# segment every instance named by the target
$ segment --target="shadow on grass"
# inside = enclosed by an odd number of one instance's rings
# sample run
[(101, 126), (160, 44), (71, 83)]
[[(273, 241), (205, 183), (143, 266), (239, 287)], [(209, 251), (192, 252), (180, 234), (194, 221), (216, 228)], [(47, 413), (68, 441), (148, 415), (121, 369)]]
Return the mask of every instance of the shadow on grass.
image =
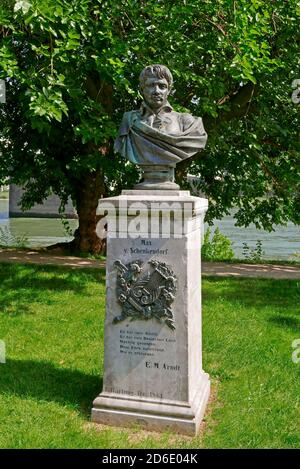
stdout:
[(278, 326), (287, 328), (293, 332), (300, 332), (300, 320), (294, 317), (290, 316), (283, 316), (277, 315), (269, 318), (268, 320), (272, 323)]
[[(54, 279), (58, 279), (65, 278), (69, 283), (71, 288), (73, 284), (77, 290), (79, 281), (79, 279), (83, 289), (87, 282), (92, 280), (101, 281), (105, 279), (105, 268), (88, 268), (84, 269), (71, 266), (55, 265), (23, 264), (15, 263), (0, 263), (0, 277), (1, 283), (6, 280), (10, 280), (14, 279), (26, 281), (28, 283), (35, 277), (40, 277), (44, 274), (53, 274)], [(55, 282), (53, 288), (57, 288), (57, 283)], [(47, 287), (51, 288), (48, 282)]]
[(78, 410), (87, 419), (90, 414), (93, 400), (98, 395), (102, 388), (102, 378), (76, 370), (60, 368), (47, 361), (15, 360), (10, 359), (4, 364), (0, 365), (0, 393), (8, 395), (16, 395), (21, 398), (32, 398), (38, 401), (56, 402), (63, 405), (67, 405)]
[(299, 280), (283, 280), (247, 278), (231, 278), (210, 277), (203, 280), (203, 301), (208, 302), (217, 301), (221, 299), (232, 302), (233, 304), (238, 302), (242, 305), (249, 307), (257, 307), (272, 306), (280, 311), (276, 313), (284, 312), (283, 307), (290, 308), (295, 308), (299, 310), (300, 296), (300, 289)]
[(92, 282), (103, 283), (105, 276), (103, 269), (92, 270), (71, 270), (63, 267), (15, 264), (0, 264), (0, 313), (8, 313), (14, 315), (30, 313), (31, 305), (35, 303), (51, 304), (55, 302), (53, 294), (62, 292), (71, 291), (76, 295), (80, 295), (87, 294), (87, 284)]

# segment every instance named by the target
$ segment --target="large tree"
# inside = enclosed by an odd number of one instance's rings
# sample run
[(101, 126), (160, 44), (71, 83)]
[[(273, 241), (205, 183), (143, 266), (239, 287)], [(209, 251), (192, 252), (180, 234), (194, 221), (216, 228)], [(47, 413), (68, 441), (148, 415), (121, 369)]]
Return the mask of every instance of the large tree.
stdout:
[(99, 198), (120, 192), (122, 187), (131, 187), (138, 178), (137, 169), (114, 154), (112, 144), (123, 112), (139, 105), (138, 76), (142, 68), (149, 63), (164, 63), (172, 70), (176, 85), (171, 100), (176, 111), (186, 110), (203, 117), (209, 136), (207, 150), (177, 166), (177, 178), (184, 187), (188, 172), (200, 176), (197, 187), (210, 199), (208, 222), (225, 214), (233, 207), (237, 207), (237, 223), (247, 226), (251, 222), (266, 229), (289, 220), (300, 224), (299, 107), (291, 100), (293, 79), (300, 78), (299, 61), (299, 29), (300, 1), (252, 0), (119, 0), (2, 0), (0, 8), (0, 78), (7, 81), (7, 103), (0, 108), (0, 182), (9, 176), (12, 182), (25, 186), (24, 209), (43, 200), (51, 191), (59, 195), (64, 202), (71, 195), (79, 214), (79, 226), (72, 247), (83, 251), (100, 252), (103, 246), (95, 231), (97, 220), (96, 209)]

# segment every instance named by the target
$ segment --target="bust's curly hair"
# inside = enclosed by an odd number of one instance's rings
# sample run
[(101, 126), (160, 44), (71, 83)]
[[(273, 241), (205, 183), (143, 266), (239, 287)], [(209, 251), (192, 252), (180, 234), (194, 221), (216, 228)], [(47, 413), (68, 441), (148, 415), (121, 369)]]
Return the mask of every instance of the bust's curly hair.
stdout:
[(166, 66), (157, 64), (153, 64), (155, 65), (150, 65), (145, 67), (142, 71), (139, 77), (139, 82), (140, 90), (142, 90), (144, 86), (144, 84), (147, 78), (153, 77), (153, 76), (161, 79), (163, 78), (167, 80), (169, 90), (171, 90), (173, 83), (173, 79), (172, 75), (170, 71)]

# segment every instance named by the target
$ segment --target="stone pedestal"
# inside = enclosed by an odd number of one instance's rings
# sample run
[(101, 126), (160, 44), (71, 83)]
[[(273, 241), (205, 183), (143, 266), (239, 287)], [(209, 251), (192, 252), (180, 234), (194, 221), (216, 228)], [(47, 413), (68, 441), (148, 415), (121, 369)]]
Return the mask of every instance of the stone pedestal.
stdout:
[(210, 392), (209, 376), (202, 369), (201, 308), (201, 262), (200, 258), (201, 236), (204, 215), (207, 209), (207, 200), (190, 196), (188, 191), (123, 191), (122, 196), (99, 200), (99, 214), (107, 210), (108, 228), (107, 246), (105, 347), (103, 391), (93, 402), (92, 421), (100, 423), (124, 426), (139, 423), (145, 428), (161, 431), (168, 429), (179, 433), (196, 434), (203, 417)]

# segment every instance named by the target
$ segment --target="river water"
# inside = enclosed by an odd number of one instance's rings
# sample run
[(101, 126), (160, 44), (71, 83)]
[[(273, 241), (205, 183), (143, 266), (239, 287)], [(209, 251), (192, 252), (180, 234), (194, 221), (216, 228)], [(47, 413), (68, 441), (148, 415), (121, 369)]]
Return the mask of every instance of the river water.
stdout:
[[(278, 226), (275, 231), (271, 233), (256, 229), (254, 225), (247, 228), (242, 228), (234, 226), (234, 220), (232, 216), (226, 216), (221, 221), (216, 221), (212, 230), (218, 226), (221, 232), (232, 240), (235, 257), (243, 258), (243, 243), (247, 243), (250, 248), (255, 248), (257, 240), (261, 240), (264, 253), (262, 257), (266, 259), (276, 259), (285, 260), (292, 259), (294, 254), (300, 251), (300, 227), (290, 223), (286, 226)], [(60, 219), (46, 218), (8, 218), (8, 200), (0, 199), (0, 244), (4, 244), (5, 239), (10, 244), (16, 244), (14, 238), (22, 236), (26, 236), (26, 245), (29, 247), (42, 247), (60, 242), (67, 241), (71, 239), (64, 230), (62, 223)], [(77, 220), (68, 220), (69, 225), (72, 230), (76, 228), (78, 224)]]

